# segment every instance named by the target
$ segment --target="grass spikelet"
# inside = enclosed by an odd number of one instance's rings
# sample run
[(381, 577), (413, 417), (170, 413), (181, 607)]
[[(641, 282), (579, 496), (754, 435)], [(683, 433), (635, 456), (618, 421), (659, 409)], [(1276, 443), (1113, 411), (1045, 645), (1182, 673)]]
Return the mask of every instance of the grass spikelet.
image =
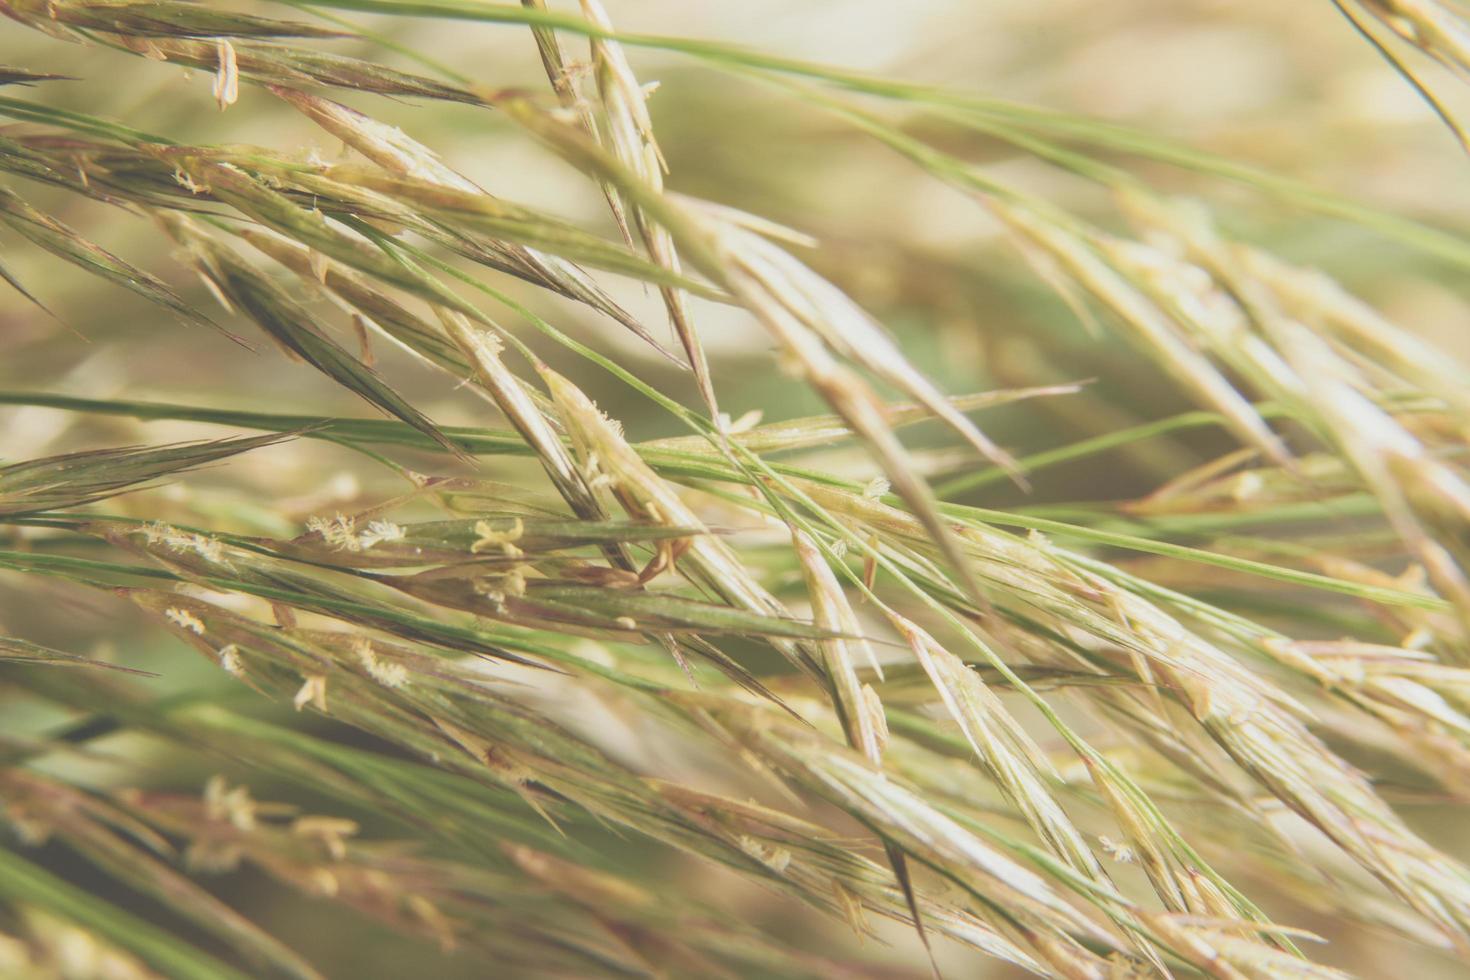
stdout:
[(308, 313), (276, 284), (240, 258), (238, 254), (185, 224), (173, 224), (174, 233), (185, 242), (198, 269), (232, 305), (239, 308), (285, 351), (301, 359), (389, 415), (400, 418), (451, 451), (458, 452), (454, 445), (428, 418), (408, 404), (367, 367), (327, 336)]
[[(592, 64), (603, 114), (604, 132), (612, 153), (655, 193), (663, 192), (663, 175), (668, 168), (653, 133), (653, 125), (646, 106), (649, 90), (640, 84), (618, 43), (595, 37), (590, 39)], [(659, 290), (670, 322), (685, 351), (703, 399), (712, 417), (718, 419), (718, 407), (705, 353), (696, 332), (684, 294), (669, 285), (661, 285)], [(657, 264), (675, 275), (680, 272), (680, 262), (671, 233), (651, 218), (640, 206), (619, 200), (616, 184), (603, 180), (615, 218), (627, 237), (625, 213), (630, 211), (647, 252)], [(612, 30), (609, 16), (598, 0), (582, 0), (582, 10), (588, 21), (607, 31)], [(579, 118), (590, 136), (597, 138), (599, 132), (588, 114)]]
[(9, 227), (48, 252), (112, 283), (123, 287), (169, 310), (186, 321), (213, 327), (214, 323), (187, 303), (159, 279), (131, 265), (97, 245), (86, 240), (64, 224), (31, 206), (16, 193), (7, 188), (0, 188), (0, 218)]
[[(733, 607), (760, 615), (787, 618), (781, 604), (744, 568), (735, 552), (708, 531), (704, 524), (671, 487), (632, 451), (615, 422), (608, 420), (572, 382), (543, 366), (541, 372), (577, 449), (584, 474), (591, 485), (614, 497), (627, 515), (636, 519), (697, 530), (683, 551), (681, 561), (694, 571), (697, 582), (715, 593)], [(780, 644), (783, 653), (804, 670), (816, 671), (816, 661), (810, 652), (799, 646)]]
[(0, 661), (10, 663), (47, 665), (68, 667), (73, 666), (92, 667), (129, 673), (147, 673), (99, 659), (80, 656), (45, 647), (12, 637), (0, 637)]
[(815, 623), (835, 636), (822, 642), (824, 671), (833, 690), (833, 699), (850, 745), (876, 766), (881, 766), (883, 744), (887, 741), (887, 727), (881, 703), (873, 689), (862, 684), (858, 677), (852, 637), (860, 637), (860, 629), (855, 616), (825, 559), (808, 536), (799, 530), (793, 532), (793, 540), (813, 606)]
[(241, 453), (282, 442), (282, 435), (219, 440), (157, 447), (136, 447), (83, 451), (16, 463), (0, 468), (0, 514), (11, 517), (73, 507), (103, 499)]
[(198, 4), (166, 0), (90, 2), (86, 0), (67, 0), (57, 3), (38, 3), (31, 0), (14, 0), (8, 7), (19, 17), (47, 18), (60, 24), (123, 35), (189, 38), (253, 37), (262, 38), (332, 38), (346, 36), (341, 32), (304, 23), (297, 23), (208, 8)]
[(453, 311), (445, 310), (439, 313), (447, 333), (474, 369), (478, 380), (496, 401), (507, 418), (537, 454), (553, 483), (576, 514), (586, 520), (601, 520), (606, 516), (604, 508), (522, 382), (507, 369), (501, 359), (504, 344), (492, 333), (475, 326)]
[[(394, 127), (383, 125), (345, 106), (294, 89), (274, 86), (271, 91), (390, 174), (433, 183), (462, 193), (488, 197), (484, 191), (442, 163), (431, 151)], [(657, 348), (658, 344), (630, 314), (613, 303), (593, 280), (571, 262), (512, 243), (490, 241), (483, 244), (493, 262), (502, 265), (506, 271), (580, 301), (612, 317)]]
[[(1030, 240), (1051, 255), (1095, 297), (1114, 312), (1118, 318), (1158, 359), (1160, 366), (1205, 403), (1221, 413), (1245, 441), (1261, 448), (1268, 456), (1282, 463), (1290, 458), (1284, 446), (1255, 413), (1248, 403), (1194, 347), (1180, 337), (1155, 301), (1182, 302), (1185, 308), (1192, 309), (1189, 298), (1182, 299), (1166, 285), (1154, 287), (1153, 299), (1135, 289), (1089, 249), (1087, 243), (1064, 230), (1038, 221), (1019, 209), (1007, 209), (1002, 212)], [(1116, 249), (1114, 256), (1129, 263), (1134, 274), (1144, 273), (1147, 267), (1140, 267), (1138, 254)]]

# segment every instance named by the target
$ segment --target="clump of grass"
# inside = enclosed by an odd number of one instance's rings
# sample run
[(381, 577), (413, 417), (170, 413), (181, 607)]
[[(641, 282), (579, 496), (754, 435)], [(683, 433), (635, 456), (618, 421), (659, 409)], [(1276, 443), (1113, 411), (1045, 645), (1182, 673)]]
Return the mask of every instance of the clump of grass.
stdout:
[[(229, 360), (163, 365), (175, 395), (137, 385), (10, 377), (0, 403), (55, 430), (0, 468), (0, 573), (21, 606), (106, 610), (102, 626), (18, 612), (0, 642), (0, 688), (19, 719), (0, 742), (0, 972), (41, 976), (317, 977), (365, 968), (327, 953), (333, 931), (378, 926), (372, 948), (419, 971), (561, 976), (871, 976), (973, 973), (981, 962), (1045, 976), (1338, 977), (1363, 933), (1378, 955), (1413, 955), (1447, 971), (1470, 955), (1470, 872), (1436, 818), (1459, 817), (1470, 789), (1470, 369), (1330, 275), (1269, 248), (1203, 196), (1222, 180), (1392, 244), (1429, 268), (1470, 265), (1460, 234), (1117, 124), (836, 69), (726, 44), (620, 30), (597, 0), (571, 11), (447, 0), (299, 0), (295, 20), (172, 0), (0, 0), (42, 53), (61, 43), (208, 73), (226, 125), (255, 111), (309, 123), (343, 146), (342, 156), (150, 133), (66, 104), (61, 74), (4, 68), (0, 84), (37, 87), (0, 101), (0, 223), (77, 273), (152, 304), (126, 315)], [(683, 193), (637, 65), (644, 51), (680, 56), (885, 153), (979, 205), (1054, 302), (1006, 310), (1088, 327), (1097, 385), (1039, 369), (972, 395), (949, 396), (817, 238), (749, 210)], [(506, 195), (452, 168), (436, 101), (567, 166), (606, 213), (581, 220)], [(1384, 33), (1463, 73), (1469, 27), (1448, 4), (1367, 2), (1335, 5), (1454, 123)], [(425, 56), (391, 32), (408, 19), (524, 35), (547, 75), (502, 88)], [(722, 377), (721, 333), (735, 322), (769, 344), (756, 355), (810, 406), (767, 423)], [(114, 315), (41, 307), (53, 291), (22, 260), (0, 271), (55, 342), (139, 329)], [(1047, 422), (1049, 411), (1117, 414), (1107, 395), (1116, 364), (1174, 406), (1091, 436)], [(1131, 471), (1124, 500), (1104, 488), (1120, 452), (1211, 428), (1191, 463)], [(978, 141), (1089, 189), (1091, 204), (1055, 199), (966, 155)], [(154, 272), (104, 246), (112, 220), (171, 256)], [(1069, 352), (1058, 328), (1028, 346), (1036, 364)], [(291, 394), (242, 359), (281, 355)], [(908, 428), (936, 418), (946, 446), (916, 449)], [(141, 422), (186, 435), (122, 441)], [(918, 292), (923, 315), (941, 319), (945, 293)], [(1188, 191), (1158, 177), (1160, 163), (1191, 173)], [(373, 112), (425, 119), (411, 134)], [(424, 101), (405, 113), (364, 95)], [(374, 31), (330, 11), (377, 15)]]

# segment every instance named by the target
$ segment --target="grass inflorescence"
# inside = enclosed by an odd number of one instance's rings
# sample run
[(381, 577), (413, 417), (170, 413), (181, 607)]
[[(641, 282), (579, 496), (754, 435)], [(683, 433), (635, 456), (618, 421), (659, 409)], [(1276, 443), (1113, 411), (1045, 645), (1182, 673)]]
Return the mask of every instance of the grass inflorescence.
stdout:
[[(0, 739), (0, 974), (37, 977), (612, 976), (950, 976), (1333, 978), (1405, 958), (1446, 975), (1470, 958), (1470, 869), (1456, 824), (1470, 795), (1470, 374), (1448, 342), (1371, 300), (1375, 288), (1462, 276), (1470, 257), (1462, 230), (1144, 128), (692, 37), (623, 29), (599, 0), (570, 9), (464, 0), (298, 0), (270, 5), (162, 0), (0, 0), (27, 58), (0, 71), (0, 215), (14, 329), (0, 402), (15, 440), (0, 444), (0, 694), (9, 720)], [(1470, 24), (1450, 2), (1324, 1), (1462, 142), (1451, 85), (1470, 70)], [(869, 237), (811, 234), (788, 203), (827, 178), (778, 174), (769, 208), (708, 153), (756, 153), (784, 113), (850, 152), (864, 178)], [(882, 221), (915, 185), (989, 229), (982, 260)], [(1319, 236), (1340, 235), (1394, 261), (1332, 274), (1256, 213), (1263, 202)], [(168, 95), (128, 114), (74, 97), (92, 62)], [(469, 35), (524, 49), (514, 77), (419, 44)], [(164, 110), (189, 73), (209, 75), (209, 126)], [(468, 144), (537, 160), (529, 175), (476, 165)], [(682, 85), (720, 104), (660, 112)], [(945, 364), (934, 335), (971, 356)], [(336, 948), (371, 927), (362, 951)]]

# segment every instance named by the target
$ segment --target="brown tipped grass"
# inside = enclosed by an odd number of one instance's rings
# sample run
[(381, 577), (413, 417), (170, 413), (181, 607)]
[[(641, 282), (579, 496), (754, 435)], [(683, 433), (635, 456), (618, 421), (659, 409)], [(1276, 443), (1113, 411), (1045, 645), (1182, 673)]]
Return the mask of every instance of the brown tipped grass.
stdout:
[[(159, 0), (0, 0), (28, 63), (0, 69), (0, 229), (6, 233), (0, 481), (0, 975), (48, 977), (376, 976), (1330, 978), (1388, 970), (1452, 977), (1470, 960), (1470, 872), (1461, 821), (1470, 796), (1470, 375), (1462, 344), (1402, 295), (1440, 297), (1463, 320), (1464, 221), (1342, 193), (1149, 129), (682, 35), (624, 29), (619, 4), (445, 0), (296, 0), (276, 6)], [(1470, 71), (1470, 21), (1449, 1), (1326, 1), (1460, 139), (1454, 86)], [(1061, 16), (954, 8), (946, 51), (988, 19)], [(113, 80), (142, 103), (73, 94)], [(1433, 158), (1408, 139), (1398, 163)], [(1073, 63), (1037, 49), (1047, 72)]]

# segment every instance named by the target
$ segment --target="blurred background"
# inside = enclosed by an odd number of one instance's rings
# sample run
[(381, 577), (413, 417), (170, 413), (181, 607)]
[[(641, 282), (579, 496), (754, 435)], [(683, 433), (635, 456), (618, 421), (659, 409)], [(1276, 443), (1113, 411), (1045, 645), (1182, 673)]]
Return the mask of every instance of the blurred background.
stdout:
[[(784, 55), (1118, 122), (1447, 228), (1463, 228), (1470, 217), (1470, 166), (1452, 136), (1328, 2), (1257, 0), (954, 0), (689, 3), (666, 0), (611, 0), (608, 7), (619, 29), (735, 42)], [(802, 257), (881, 319), (916, 364), (948, 392), (1090, 380), (1082, 394), (997, 409), (984, 415), (985, 431), (1017, 454), (1036, 452), (1195, 407), (1130, 348), (1087, 328), (974, 200), (926, 175), (878, 143), (781, 90), (657, 50), (629, 51), (640, 78), (660, 83), (650, 107), (675, 190), (758, 214), (812, 235), (822, 244)], [(213, 331), (179, 324), (157, 309), (0, 231), (0, 262), (57, 315), (52, 320), (9, 289), (0, 289), (0, 389), (359, 417), (370, 409), (265, 343), (247, 352)], [(181, 141), (259, 144), (303, 159), (337, 159), (343, 149), (279, 99), (247, 84), (226, 112), (215, 105), (210, 74), (71, 43), (0, 21), (0, 64), (80, 78), (5, 94), (107, 117)], [(1391, 317), (1445, 348), (1470, 357), (1463, 278), (1450, 266), (1371, 236), (1356, 226), (1287, 206), (1244, 186), (1133, 158), (1127, 166), (1157, 188), (1206, 201), (1229, 231), (1294, 261), (1329, 271)], [(297, 441), (256, 452), (115, 505), (119, 511), (265, 534), (295, 534), (307, 515), (359, 509), (399, 491), (394, 476), (334, 446)], [(493, 112), (466, 106), (337, 93), (331, 96), (402, 128), (485, 189), (616, 236), (596, 188)], [(163, 671), (182, 687), (212, 668), (108, 596), (0, 574), (0, 632)], [(324, 903), (313, 905), (246, 871), (210, 883), (336, 977), (478, 976), (426, 946), (356, 931)], [(1040, 476), (1030, 497), (999, 481), (964, 498), (991, 507), (1132, 499), (1233, 446), (1218, 430), (1201, 430), (1132, 446), (1108, 465), (1061, 466)], [(766, 334), (740, 312), (705, 304), (697, 315), (724, 409), (733, 416), (757, 409), (770, 421), (823, 412), (817, 397), (776, 370)], [(487, 86), (544, 89), (544, 73), (525, 29), (351, 16)], [(218, 428), (0, 407), (0, 456), (7, 462), (80, 448), (219, 436)], [(1119, 224), (1113, 204), (1097, 187), (1004, 144), (921, 117), (900, 117), (954, 154), (1108, 228)], [(203, 308), (211, 301), (149, 221), (59, 192), (26, 187), (27, 197), (86, 236), (165, 280)], [(691, 380), (608, 320), (508, 279), (496, 283), (567, 333), (610, 355), (686, 405), (699, 404)], [(376, 366), (409, 400), (441, 424), (501, 425), (486, 404), (384, 344)], [(635, 440), (681, 434), (674, 420), (582, 362), (527, 332), (531, 347), (594, 394)], [(1282, 918), (1332, 937), (1331, 960), (1366, 976), (1425, 976), (1442, 965), (1290, 910)], [(156, 747), (119, 738), (99, 743), (95, 778), (121, 785), (144, 770), (157, 780)], [(752, 889), (747, 914), (778, 929), (807, 930), (836, 950), (851, 939), (841, 925), (774, 905)], [(943, 432), (921, 426), (911, 439), (935, 480), (962, 473), (967, 456), (942, 448)], [(614, 297), (648, 324), (663, 324), (658, 298), (636, 285), (603, 277)], [(42, 731), (51, 719), (30, 703), (0, 701), (6, 732)], [(331, 49), (412, 70), (412, 63), (374, 43), (343, 40)], [(822, 465), (859, 475), (876, 474), (862, 454), (837, 453)], [(211, 772), (174, 769), (170, 786), (195, 790)], [(909, 956), (912, 938), (892, 928), (894, 963)], [(271, 16), (307, 16), (264, 3), (236, 6)], [(700, 877), (704, 866), (670, 864), (660, 874)], [(744, 886), (715, 877), (707, 887), (739, 897)], [(514, 480), (530, 472), (508, 464), (485, 478)], [(50, 866), (81, 875), (59, 851)], [(325, 300), (305, 294), (309, 308), (329, 314)], [(1259, 895), (1273, 914), (1291, 902)], [(1449, 82), (1439, 88), (1451, 104), (1463, 101)], [(269, 800), (273, 787), (254, 781), (255, 796)]]

